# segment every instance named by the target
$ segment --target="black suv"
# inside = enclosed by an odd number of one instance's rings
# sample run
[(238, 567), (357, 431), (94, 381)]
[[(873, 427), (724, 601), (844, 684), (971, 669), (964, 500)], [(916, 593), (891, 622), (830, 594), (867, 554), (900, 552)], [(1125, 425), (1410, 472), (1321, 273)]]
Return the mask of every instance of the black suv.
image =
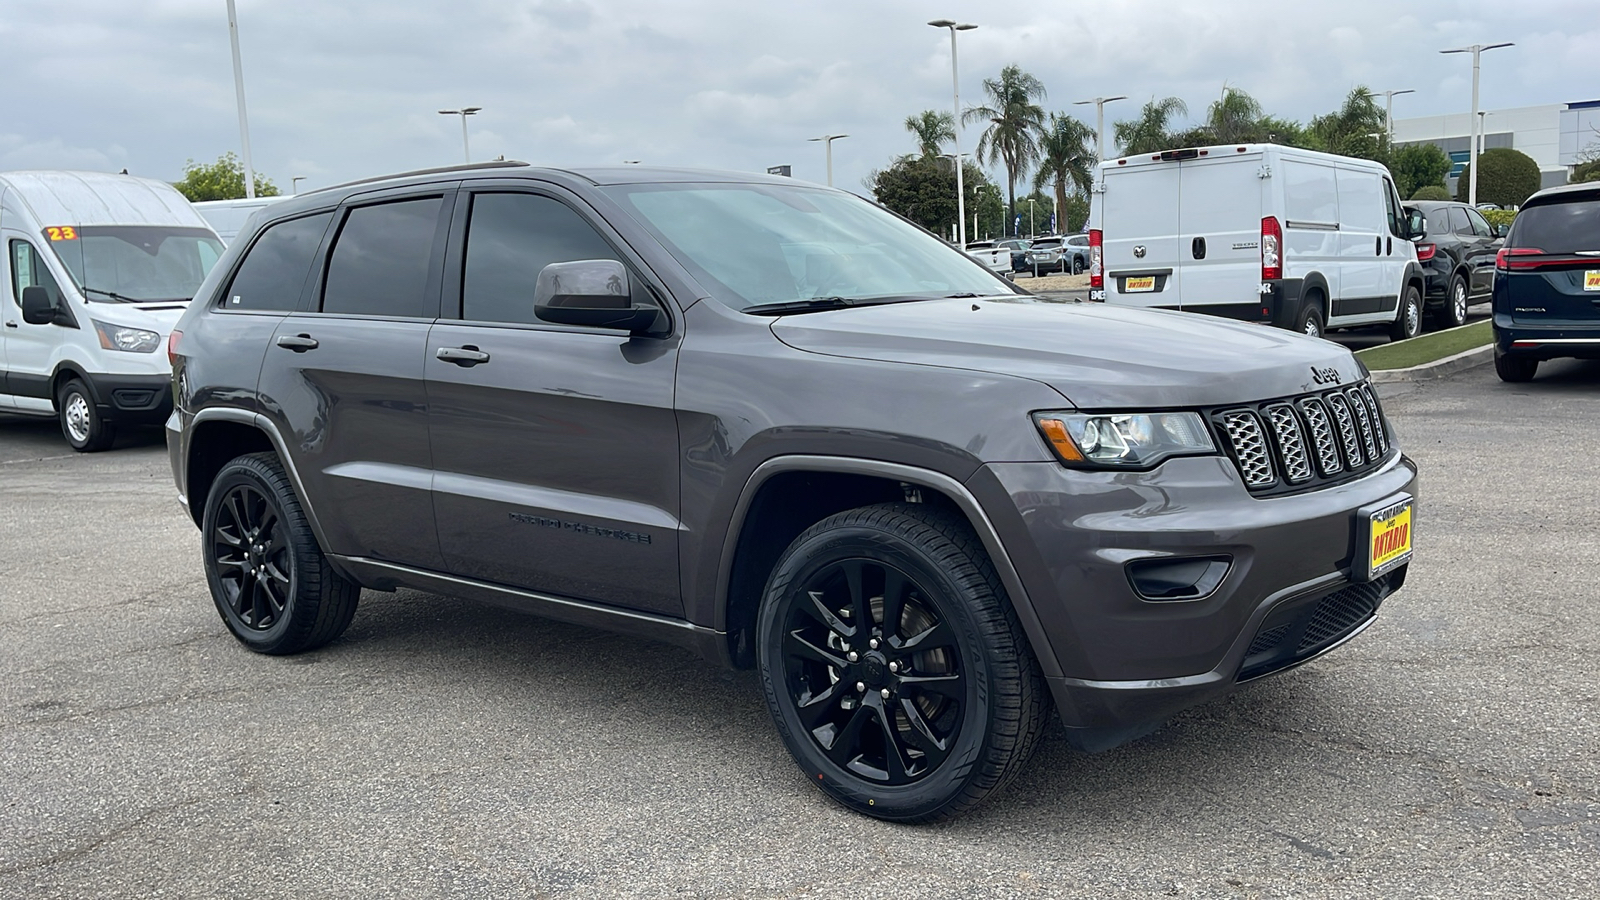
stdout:
[(1519, 210), (1497, 260), (1493, 294), (1493, 324), (1496, 368), (1499, 377), (1508, 382), (1524, 382), (1534, 378), (1540, 361), (1557, 358), (1600, 359), (1600, 183), (1585, 183), (1543, 190), (1533, 195)]
[(1078, 746), (1100, 750), (1147, 732), (1172, 713), (1323, 654), (1365, 627), (1407, 574), (1416, 468), (1399, 450), (1360, 363), (1336, 344), (1190, 314), (1040, 302), (918, 227), (850, 194), (773, 177), (634, 167), (565, 171), (509, 163), (418, 173), (304, 194), (266, 208), (227, 250), (183, 318), (171, 343), (176, 404), (168, 441), (177, 486), (202, 534), (203, 565), (219, 615), (240, 642), (261, 653), (290, 654), (333, 641), (352, 619), (360, 591), (408, 586), (675, 642), (725, 665), (758, 668), (773, 720), (806, 779), (849, 808), (890, 820), (929, 821), (968, 809), (1019, 771), (1055, 708)]
[(1464, 203), (1437, 201), (1414, 201), (1407, 204), (1418, 261), (1425, 274), (1425, 307), (1441, 327), (1453, 327), (1466, 324), (1468, 305), (1489, 300), (1492, 293), (1496, 254), (1504, 240), (1476, 209)]

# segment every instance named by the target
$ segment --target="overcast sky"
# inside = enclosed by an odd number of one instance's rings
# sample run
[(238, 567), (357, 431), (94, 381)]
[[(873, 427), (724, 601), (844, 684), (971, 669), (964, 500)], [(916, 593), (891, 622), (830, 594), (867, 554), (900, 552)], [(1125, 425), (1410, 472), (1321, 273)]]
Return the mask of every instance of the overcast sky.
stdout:
[[(1229, 0), (982, 3), (963, 0), (667, 0), (237, 0), (254, 166), (287, 192), (292, 176), (307, 176), (301, 188), (462, 160), (460, 121), (435, 111), (469, 104), (484, 107), (470, 122), (472, 159), (512, 158), (553, 165), (644, 163), (756, 171), (791, 163), (795, 177), (824, 181), (824, 149), (805, 139), (830, 132), (851, 135), (834, 144), (835, 185), (859, 191), (868, 172), (915, 148), (902, 123), (909, 113), (952, 106), (948, 33), (923, 23), (945, 16), (981, 25), (959, 37), (963, 105), (981, 100), (981, 82), (1012, 62), (1041, 78), (1050, 93), (1045, 108), (1077, 112), (1093, 125), (1093, 109), (1071, 101), (1124, 93), (1134, 99), (1108, 106), (1108, 121), (1129, 116), (1150, 96), (1179, 95), (1197, 118), (1226, 82), (1256, 96), (1272, 114), (1304, 120), (1333, 108), (1358, 82), (1377, 90), (1415, 88), (1395, 101), (1396, 118), (1467, 110), (1470, 106), (1470, 56), (1440, 56), (1439, 48), (1513, 40), (1517, 46), (1484, 54), (1482, 105), (1488, 109), (1600, 98), (1600, 20), (1594, 0), (1473, 0), (1316, 2)], [(0, 0), (0, 168), (80, 168), (179, 179), (186, 159), (209, 161), (240, 146), (224, 0)]]

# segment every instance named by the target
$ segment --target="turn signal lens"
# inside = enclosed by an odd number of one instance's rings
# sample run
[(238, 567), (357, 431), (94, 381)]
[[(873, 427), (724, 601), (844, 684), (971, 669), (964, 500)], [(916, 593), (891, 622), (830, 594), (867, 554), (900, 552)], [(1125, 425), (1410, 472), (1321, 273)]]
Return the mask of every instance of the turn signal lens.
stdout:
[(1085, 462), (1084, 457), (1068, 434), (1065, 423), (1059, 419), (1049, 418), (1042, 418), (1037, 420), (1038, 426), (1053, 449), (1063, 461), (1076, 462)]

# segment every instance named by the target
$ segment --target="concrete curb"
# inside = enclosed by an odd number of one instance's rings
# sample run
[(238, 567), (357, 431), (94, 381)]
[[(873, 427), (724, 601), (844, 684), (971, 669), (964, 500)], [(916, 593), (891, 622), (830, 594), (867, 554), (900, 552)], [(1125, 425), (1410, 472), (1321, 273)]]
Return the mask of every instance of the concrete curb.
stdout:
[(1378, 383), (1414, 382), (1430, 380), (1448, 376), (1491, 362), (1493, 353), (1493, 344), (1489, 343), (1439, 360), (1403, 369), (1375, 370), (1371, 371), (1371, 382)]

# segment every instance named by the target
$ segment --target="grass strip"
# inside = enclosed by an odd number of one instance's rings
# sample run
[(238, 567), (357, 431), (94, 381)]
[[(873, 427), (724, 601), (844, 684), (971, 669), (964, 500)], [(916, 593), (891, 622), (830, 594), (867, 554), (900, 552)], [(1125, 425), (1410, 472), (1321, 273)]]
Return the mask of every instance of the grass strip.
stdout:
[(1407, 368), (1442, 359), (1490, 343), (1493, 339), (1491, 321), (1485, 320), (1473, 324), (1361, 350), (1355, 353), (1370, 370), (1387, 370)]

